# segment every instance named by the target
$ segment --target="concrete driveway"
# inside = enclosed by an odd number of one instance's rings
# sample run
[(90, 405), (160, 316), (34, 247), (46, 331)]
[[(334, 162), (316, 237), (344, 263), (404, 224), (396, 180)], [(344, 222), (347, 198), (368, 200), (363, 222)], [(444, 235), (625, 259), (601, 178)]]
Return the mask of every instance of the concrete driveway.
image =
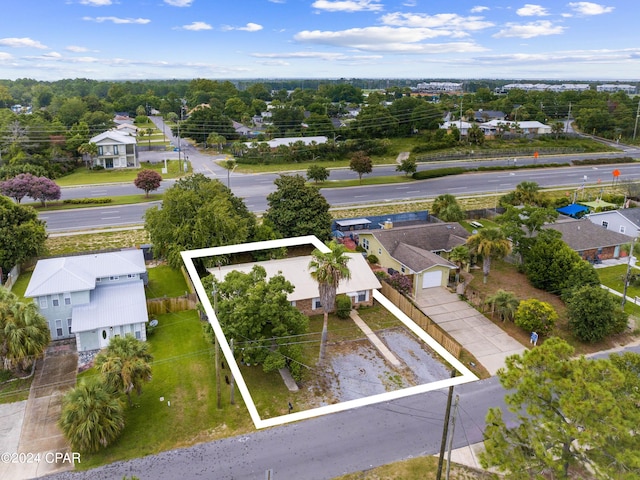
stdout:
[(483, 315), (467, 303), (459, 299), (457, 294), (453, 293), (442, 287), (420, 289), (416, 302), (423, 312), (456, 340), (480, 362), (492, 376), (496, 374), (498, 369), (504, 366), (505, 357), (515, 354), (520, 354), (526, 350), (520, 343), (511, 337)]
[(57, 342), (48, 347), (44, 358), (38, 361), (28, 400), (14, 404), (0, 405), (0, 416), (2, 420), (2, 427), (0, 431), (0, 443), (2, 452), (14, 454), (10, 462), (0, 461), (0, 477), (4, 480), (21, 480), (72, 469), (73, 465), (70, 448), (57, 424), (61, 410), (61, 400), (65, 392), (75, 385), (78, 361), (74, 342), (61, 343)]

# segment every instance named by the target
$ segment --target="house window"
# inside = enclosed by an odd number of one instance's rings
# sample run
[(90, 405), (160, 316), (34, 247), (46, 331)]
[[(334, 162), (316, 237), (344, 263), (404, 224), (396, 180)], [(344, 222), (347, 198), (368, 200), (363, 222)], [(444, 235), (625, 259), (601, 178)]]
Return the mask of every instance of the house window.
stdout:
[(602, 221), (602, 225), (605, 229), (608, 228), (608, 222), (606, 221)]
[(294, 307), (296, 307), (296, 301), (290, 301), (290, 305)]
[(367, 298), (367, 292), (365, 291), (358, 291), (357, 294), (357, 301), (360, 302), (365, 302)]
[(39, 298), (39, 307), (42, 309), (46, 309), (48, 306), (47, 297), (45, 296)]
[(136, 330), (135, 333), (135, 338), (139, 340), (141, 340), (141, 332), (140, 330)]
[(110, 276), (110, 280), (113, 281), (118, 280), (119, 278), (119, 276)]
[(378, 255), (381, 255), (382, 254), (382, 250), (380, 247), (378, 250)]
[(99, 283), (103, 280), (101, 278), (96, 278), (96, 283)]
[(60, 304), (59, 298), (57, 295), (52, 297), (52, 306), (54, 307), (58, 307)]
[(312, 301), (312, 309), (314, 310), (322, 308), (322, 305), (319, 298), (314, 298)]
[(118, 155), (118, 145), (114, 145), (113, 147), (113, 151), (114, 155)]
[(72, 320), (71, 318), (67, 318), (67, 319), (68, 334), (70, 335), (72, 334), (71, 330), (72, 328)]
[(64, 304), (68, 306), (69, 305), (71, 305), (71, 299), (70, 292), (69, 294), (68, 292), (64, 294)]
[(402, 273), (406, 273), (406, 269), (405, 266), (402, 265), (401, 267), (401, 271)]
[(369, 250), (369, 240), (367, 238), (363, 238), (362, 241), (362, 245), (365, 250)]
[(619, 232), (623, 234), (625, 233), (626, 229), (627, 228), (623, 225), (622, 224), (619, 228)]
[(104, 155), (104, 151), (103, 146), (98, 146), (98, 155), (100, 156)]
[(56, 336), (58, 337), (62, 337), (63, 335), (62, 321), (60, 320), (55, 320), (56, 332)]
[(127, 277), (130, 278), (136, 278), (136, 274), (128, 274)]

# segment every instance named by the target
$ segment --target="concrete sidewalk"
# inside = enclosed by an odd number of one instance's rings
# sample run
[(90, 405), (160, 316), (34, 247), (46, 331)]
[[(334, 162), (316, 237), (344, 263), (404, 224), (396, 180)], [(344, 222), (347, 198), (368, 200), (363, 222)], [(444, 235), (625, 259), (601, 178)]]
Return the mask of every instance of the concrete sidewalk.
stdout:
[(504, 366), (505, 359), (511, 355), (522, 353), (527, 349), (467, 303), (459, 299), (457, 294), (453, 293), (442, 287), (419, 290), (416, 303), (423, 312), (449, 334), (478, 360), (492, 376), (496, 374), (498, 369)]

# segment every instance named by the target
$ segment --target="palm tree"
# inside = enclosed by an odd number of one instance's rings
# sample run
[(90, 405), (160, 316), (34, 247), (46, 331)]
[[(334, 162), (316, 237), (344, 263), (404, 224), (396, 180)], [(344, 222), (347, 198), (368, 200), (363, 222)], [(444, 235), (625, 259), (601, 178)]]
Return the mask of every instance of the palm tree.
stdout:
[[(468, 265), (470, 260), (470, 253), (468, 247), (465, 245), (458, 245), (452, 249), (448, 256), (448, 260), (454, 263), (458, 266), (458, 269), (461, 269)], [(456, 284), (459, 280), (459, 274), (460, 273), (456, 272)]]
[(84, 143), (79, 146), (77, 150), (82, 155), (89, 155), (89, 161), (86, 166), (89, 167), (89, 163), (93, 164), (93, 157), (98, 154), (98, 146), (94, 143), (88, 142), (90, 143)]
[(36, 305), (32, 302), (26, 303), (18, 301), (18, 297), (4, 288), (0, 288), (0, 359), (5, 370), (19, 364), (25, 369), (32, 361), (43, 353), (50, 341), (50, 333), (47, 321), (39, 312)]
[(58, 424), (74, 450), (84, 452), (95, 452), (113, 442), (120, 434), (125, 427), (124, 410), (121, 401), (110, 393), (105, 385), (95, 378), (91, 380), (84, 381), (63, 396), (61, 414)]
[(115, 392), (126, 393), (130, 407), (131, 405), (131, 392), (135, 389), (139, 396), (142, 391), (142, 382), (151, 380), (151, 368), (149, 363), (153, 358), (148, 352), (148, 344), (138, 340), (129, 334), (123, 337), (113, 337), (107, 347), (96, 356), (94, 364), (102, 376), (105, 384)]
[(487, 228), (481, 230), (467, 239), (467, 244), (471, 251), (482, 256), (483, 262), (483, 283), (485, 283), (490, 272), (491, 260), (504, 258), (511, 250), (511, 246), (509, 241), (501, 230), (497, 228)]
[(455, 196), (448, 194), (444, 194), (437, 197), (434, 201), (432, 208), (432, 212), (436, 217), (445, 222), (457, 222), (465, 218), (465, 213), (459, 205)]
[(508, 319), (512, 321), (519, 306), (519, 300), (513, 292), (506, 291), (500, 288), (495, 294), (486, 299), (486, 303), (492, 307), (492, 313), (494, 312), (498, 313), (503, 322)]
[(230, 188), (230, 173), (235, 169), (236, 165), (237, 165), (235, 160), (230, 158), (227, 158), (226, 160), (222, 162), (221, 166), (227, 170), (227, 187)]
[(352, 276), (347, 265), (349, 258), (345, 253), (347, 248), (333, 240), (326, 245), (331, 249), (326, 253), (316, 249), (312, 253), (312, 259), (309, 264), (309, 268), (311, 276), (318, 284), (320, 300), (324, 312), (323, 325), (319, 358), (319, 363), (324, 362), (324, 357), (327, 337), (328, 319), (328, 313), (334, 310), (337, 287), (342, 279), (348, 279)]

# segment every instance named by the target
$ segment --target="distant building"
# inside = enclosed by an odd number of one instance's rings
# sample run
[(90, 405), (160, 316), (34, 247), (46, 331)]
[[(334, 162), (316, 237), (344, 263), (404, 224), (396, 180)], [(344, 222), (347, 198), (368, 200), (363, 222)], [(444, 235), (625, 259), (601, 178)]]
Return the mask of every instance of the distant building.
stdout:
[(507, 84), (495, 89), (495, 93), (506, 93), (511, 90), (516, 89), (527, 91), (552, 91), (556, 92), (571, 91), (577, 91), (581, 92), (590, 90), (591, 88), (589, 84), (549, 84), (539, 83), (535, 84), (527, 83), (517, 83), (513, 84)]
[(625, 84), (604, 84), (596, 86), (596, 90), (599, 92), (611, 92), (611, 93), (615, 92), (622, 91), (628, 94), (635, 94), (637, 90), (636, 86)]

